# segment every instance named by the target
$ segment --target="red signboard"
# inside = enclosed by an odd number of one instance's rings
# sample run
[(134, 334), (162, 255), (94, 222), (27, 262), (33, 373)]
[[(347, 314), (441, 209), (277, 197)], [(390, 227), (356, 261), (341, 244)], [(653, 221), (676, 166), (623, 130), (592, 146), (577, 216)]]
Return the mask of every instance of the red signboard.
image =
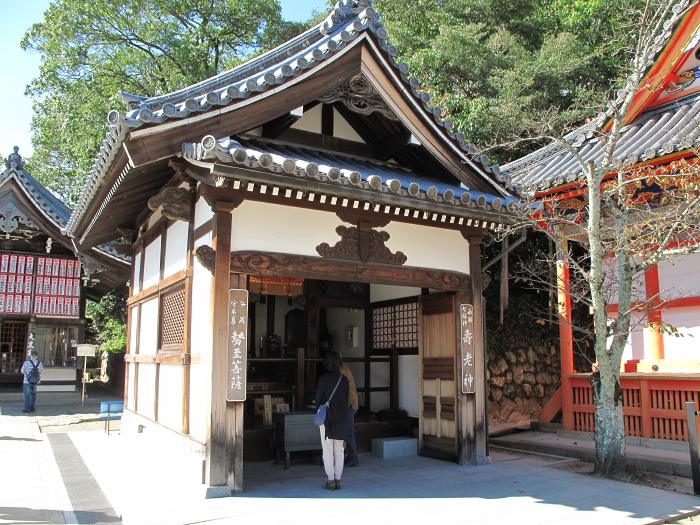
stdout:
[(0, 253), (0, 313), (6, 313), (56, 317), (78, 317), (80, 300), (80, 261), (69, 258), (7, 253)]

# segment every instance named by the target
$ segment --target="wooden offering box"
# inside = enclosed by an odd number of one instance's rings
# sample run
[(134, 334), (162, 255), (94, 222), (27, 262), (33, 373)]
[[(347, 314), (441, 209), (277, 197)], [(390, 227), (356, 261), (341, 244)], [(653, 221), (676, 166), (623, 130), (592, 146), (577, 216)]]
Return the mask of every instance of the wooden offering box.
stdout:
[(298, 451), (321, 450), (321, 444), (319, 427), (314, 424), (314, 411), (273, 413), (272, 417), (273, 425), (273, 441), (275, 449), (276, 461), (280, 462), (280, 457), (284, 452), (285, 462), (285, 469), (288, 469), (290, 465), (290, 453)]

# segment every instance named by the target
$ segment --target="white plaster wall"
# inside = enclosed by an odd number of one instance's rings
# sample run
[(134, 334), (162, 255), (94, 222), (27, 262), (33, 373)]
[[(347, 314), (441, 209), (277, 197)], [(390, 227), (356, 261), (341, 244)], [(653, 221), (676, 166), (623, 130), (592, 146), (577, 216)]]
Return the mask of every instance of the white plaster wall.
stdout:
[(376, 284), (370, 284), (370, 303), (392, 300), (402, 298), (420, 296), (421, 294), (421, 288), (417, 287), (411, 287)]
[(669, 261), (664, 261), (658, 264), (660, 290), (662, 298), (665, 300), (683, 297), (694, 296), (700, 296), (700, 253), (679, 256)]
[(144, 355), (153, 355), (157, 352), (158, 340), (158, 314), (159, 298), (154, 298), (141, 304), (141, 320), (139, 336), (139, 354)]
[[(193, 269), (192, 323), (191, 340), (191, 351), (193, 355), (193, 362), (190, 369), (190, 436), (202, 442), (206, 440), (210, 411), (212, 336), (210, 324), (211, 310), (211, 297), (212, 275), (195, 257)], [(201, 245), (211, 245), (211, 234), (207, 234), (194, 241), (195, 248)]]
[(146, 289), (158, 283), (160, 279), (160, 263), (161, 241), (161, 236), (159, 236), (147, 245), (144, 251), (144, 264), (143, 289)]
[(662, 315), (664, 322), (676, 327), (684, 337), (676, 337), (668, 335), (664, 335), (664, 357), (666, 361), (681, 360), (696, 360), (700, 361), (700, 307), (689, 307), (685, 308), (675, 308), (663, 311)]
[(128, 370), (127, 377), (127, 392), (128, 390), (127, 399), (127, 407), (135, 411), (135, 392), (134, 388), (135, 376), (135, 371), (136, 367), (134, 363), (127, 363)]
[(154, 404), (155, 402), (155, 377), (156, 363), (139, 363), (138, 368), (138, 377), (137, 388), (138, 392), (137, 407), (138, 413), (150, 418), (155, 418)]
[[(632, 330), (623, 351), (622, 361), (634, 359), (644, 360), (644, 351), (648, 337), (647, 330), (645, 330), (643, 325), (646, 320), (646, 316), (633, 313), (631, 321)], [(608, 345), (612, 342), (612, 338), (608, 338)]]
[(360, 136), (355, 130), (342, 116), (334, 107), (333, 112), (334, 115), (333, 120), (333, 135), (338, 138), (364, 143), (364, 142)]
[[(387, 362), (383, 362), (379, 363), (372, 363), (370, 368), (371, 372), (371, 387), (389, 387), (390, 383), (390, 364)], [(371, 392), (371, 404), (370, 409), (373, 413), (390, 407), (390, 392)]]
[[(604, 276), (604, 290), (609, 304), (618, 304), (618, 279), (617, 262), (615, 258), (604, 259), (603, 266)], [(632, 301), (644, 301), (646, 298), (646, 289), (644, 271), (634, 274), (632, 285)]]
[(469, 274), (469, 244), (458, 231), (398, 222), (392, 222), (382, 229), (389, 233), (390, 238), (386, 245), (392, 252), (401, 251), (408, 257), (405, 265), (410, 266), (456, 271)]
[(189, 425), (190, 429), (189, 434), (198, 441), (205, 442), (207, 437), (207, 428), (209, 423), (210, 401), (211, 377), (211, 369), (209, 363), (202, 364), (194, 363), (190, 366), (190, 370)]
[(181, 366), (174, 364), (160, 364), (158, 384), (159, 391), (158, 402), (158, 421), (168, 427), (179, 432), (182, 432), (182, 383), (183, 375)]
[(248, 250), (278, 252), (319, 257), (315, 247), (325, 241), (332, 245), (340, 238), (334, 229), (343, 222), (333, 213), (252, 201), (245, 201), (233, 211), (232, 223), (231, 250), (235, 252)]
[(167, 229), (166, 242), (164, 272), (163, 279), (186, 268), (187, 254), (187, 243), (189, 223), (182, 221), (176, 221)]
[(162, 213), (160, 208), (156, 210), (150, 215), (148, 223), (148, 228), (150, 228), (154, 226), (162, 216)]
[(132, 355), (138, 353), (138, 347), (137, 330), (139, 315), (139, 306), (137, 305), (131, 308), (131, 312), (129, 330), (129, 351)]
[(399, 408), (406, 411), (410, 417), (418, 417), (419, 395), (419, 355), (401, 355), (398, 359), (398, 367), (399, 383), (398, 396)]
[(136, 294), (141, 291), (140, 282), (140, 277), (142, 256), (142, 252), (140, 251), (134, 256), (133, 263), (133, 270), (134, 268), (132, 287), (132, 294)]
[(200, 197), (197, 201), (195, 207), (194, 227), (196, 228), (207, 222), (209, 220), (213, 218), (214, 214), (211, 208), (204, 198)]
[(303, 116), (294, 123), (290, 128), (319, 134), (321, 132), (321, 122), (322, 104), (318, 104), (309, 110), (304, 112)]

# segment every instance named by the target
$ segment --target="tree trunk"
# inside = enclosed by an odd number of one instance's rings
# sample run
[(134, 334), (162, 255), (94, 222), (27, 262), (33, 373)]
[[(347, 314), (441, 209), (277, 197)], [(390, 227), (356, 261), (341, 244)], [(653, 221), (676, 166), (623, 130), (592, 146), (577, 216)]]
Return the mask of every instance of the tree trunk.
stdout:
[(624, 470), (624, 455), (625, 449), (623, 409), (622, 404), (622, 394), (618, 378), (604, 370), (594, 372), (589, 378), (593, 389), (595, 409), (595, 437), (596, 451), (595, 472), (605, 476)]

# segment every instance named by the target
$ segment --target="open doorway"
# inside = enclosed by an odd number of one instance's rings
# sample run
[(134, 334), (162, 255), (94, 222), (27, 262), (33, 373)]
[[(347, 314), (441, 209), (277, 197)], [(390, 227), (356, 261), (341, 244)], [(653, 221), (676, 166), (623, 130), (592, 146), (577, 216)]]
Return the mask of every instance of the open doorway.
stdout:
[[(418, 357), (418, 288), (324, 281), (307, 279), (285, 287), (281, 278), (274, 288), (262, 278), (250, 277), (249, 284), (251, 298), (248, 358), (248, 385), (244, 424), (244, 461), (287, 461), (291, 449), (291, 461), (305, 461), (321, 452), (317, 427), (308, 427), (308, 420), (313, 413), (313, 399), (318, 378), (323, 374), (323, 357), (330, 350), (340, 353), (355, 377), (360, 405), (355, 426), (358, 452), (370, 452), (372, 438), (383, 437), (416, 436), (418, 427), (419, 374)], [(291, 439), (289, 427), (295, 425)]]

